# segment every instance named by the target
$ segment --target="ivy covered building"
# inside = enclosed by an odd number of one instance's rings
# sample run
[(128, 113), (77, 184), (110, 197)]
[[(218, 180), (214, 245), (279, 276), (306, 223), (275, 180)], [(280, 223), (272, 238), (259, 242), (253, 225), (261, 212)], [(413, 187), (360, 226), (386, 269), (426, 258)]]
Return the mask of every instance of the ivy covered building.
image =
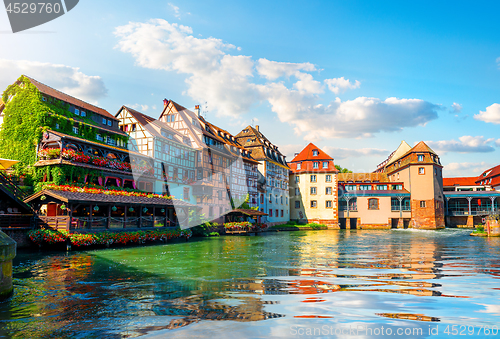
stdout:
[(152, 191), (154, 181), (152, 159), (137, 152), (128, 152), (128, 135), (119, 129), (118, 119), (105, 110), (64, 93), (23, 75), (3, 92), (1, 109), (2, 123), (0, 131), (0, 157), (19, 160), (24, 168), (23, 172), (30, 174), (35, 183), (72, 184), (94, 184), (102, 186), (112, 186), (148, 190)]

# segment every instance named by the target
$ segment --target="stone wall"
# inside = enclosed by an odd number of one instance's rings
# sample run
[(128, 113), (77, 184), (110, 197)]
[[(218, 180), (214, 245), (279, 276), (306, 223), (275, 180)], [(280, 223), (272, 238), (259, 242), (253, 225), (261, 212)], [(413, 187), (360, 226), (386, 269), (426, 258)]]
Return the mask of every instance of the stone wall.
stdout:
[(16, 243), (11, 239), (4, 233), (0, 230), (0, 300), (8, 298), (11, 294), (13, 289), (12, 282), (12, 260), (16, 255)]
[(33, 244), (29, 238), (28, 238), (27, 234), (30, 229), (15, 229), (11, 230), (7, 229), (4, 229), (3, 232), (17, 243), (17, 248), (24, 248), (32, 246)]

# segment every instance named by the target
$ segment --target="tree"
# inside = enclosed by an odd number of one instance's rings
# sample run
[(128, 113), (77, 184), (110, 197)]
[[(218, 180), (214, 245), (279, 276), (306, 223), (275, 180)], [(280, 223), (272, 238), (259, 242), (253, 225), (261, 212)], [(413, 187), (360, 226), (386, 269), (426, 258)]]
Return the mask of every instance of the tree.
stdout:
[(335, 165), (335, 167), (339, 172), (340, 173), (352, 173), (352, 171), (351, 171), (346, 168), (342, 168), (341, 166), (337, 165)]

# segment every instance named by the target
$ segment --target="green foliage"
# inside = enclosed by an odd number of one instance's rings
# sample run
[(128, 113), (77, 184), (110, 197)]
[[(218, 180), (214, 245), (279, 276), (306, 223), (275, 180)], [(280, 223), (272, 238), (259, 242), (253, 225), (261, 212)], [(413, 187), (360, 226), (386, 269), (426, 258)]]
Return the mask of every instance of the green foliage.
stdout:
[(352, 173), (352, 171), (351, 171), (346, 168), (342, 168), (341, 166), (337, 165), (335, 165), (335, 167), (339, 172), (340, 173)]
[(244, 201), (240, 206), (236, 206), (234, 203), (234, 201), (231, 197), (231, 206), (234, 206), (235, 209), (247, 209), (258, 210), (258, 207), (250, 207), (249, 202), (249, 195), (248, 192)]
[(476, 225), (476, 230), (472, 233), (486, 233), (486, 232), (483, 225), (478, 225), (477, 227)]
[(218, 237), (221, 235), (217, 232), (211, 232), (207, 235), (210, 237)]
[[(47, 166), (34, 168), (32, 179), (35, 183), (34, 188), (35, 193), (42, 190), (45, 185), (50, 184), (60, 185), (65, 184), (70, 184), (74, 186), (82, 185), (83, 181), (86, 175), (88, 175), (87, 181), (91, 182), (100, 176), (103, 176), (103, 172), (100, 170), (89, 169), (77, 166), (63, 165), (59, 165), (57, 166)], [(87, 186), (96, 186), (94, 185), (84, 185)], [(47, 179), (43, 182), (44, 177)]]

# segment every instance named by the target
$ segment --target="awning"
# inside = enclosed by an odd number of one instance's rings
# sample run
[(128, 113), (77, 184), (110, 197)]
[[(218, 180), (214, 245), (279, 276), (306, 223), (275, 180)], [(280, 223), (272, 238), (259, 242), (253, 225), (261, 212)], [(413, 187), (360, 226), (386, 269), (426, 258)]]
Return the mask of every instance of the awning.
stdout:
[(9, 168), (13, 165), (19, 162), (18, 160), (2, 159), (0, 157), (0, 170), (5, 170)]

